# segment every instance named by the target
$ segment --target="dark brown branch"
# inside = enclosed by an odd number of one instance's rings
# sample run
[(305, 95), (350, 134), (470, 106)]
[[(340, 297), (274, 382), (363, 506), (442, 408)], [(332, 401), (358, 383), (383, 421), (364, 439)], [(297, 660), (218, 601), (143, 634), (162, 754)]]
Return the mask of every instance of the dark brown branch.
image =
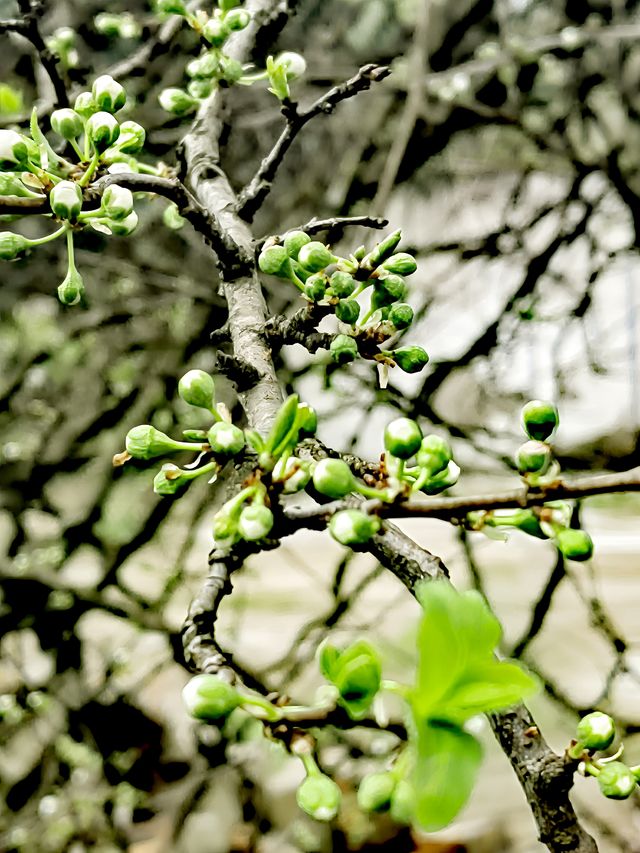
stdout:
[(296, 136), (309, 121), (318, 115), (331, 113), (340, 102), (370, 88), (371, 84), (383, 80), (391, 73), (388, 67), (370, 64), (362, 67), (352, 78), (328, 91), (306, 110), (298, 113), (297, 105), (291, 102), (283, 104), (283, 111), (286, 121), (286, 125), (270, 153), (265, 157), (253, 178), (240, 194), (237, 206), (238, 215), (247, 222), (251, 222), (255, 214), (259, 210), (270, 190), (277, 171)]

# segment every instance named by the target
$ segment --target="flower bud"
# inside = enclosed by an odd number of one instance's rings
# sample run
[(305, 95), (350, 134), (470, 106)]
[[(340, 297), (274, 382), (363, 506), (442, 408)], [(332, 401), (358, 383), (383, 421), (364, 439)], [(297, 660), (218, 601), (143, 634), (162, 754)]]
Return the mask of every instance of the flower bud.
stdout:
[(305, 284), (304, 292), (307, 297), (313, 301), (320, 301), (325, 297), (328, 281), (323, 273), (317, 273), (309, 276)]
[(600, 790), (605, 797), (618, 800), (627, 799), (634, 791), (636, 787), (637, 781), (632, 771), (623, 762), (615, 761), (607, 764), (601, 769), (597, 779)]
[(372, 298), (372, 304), (374, 308), (378, 308), (391, 305), (395, 302), (401, 301), (405, 299), (407, 295), (407, 286), (405, 280), (399, 275), (391, 274), (383, 278), (375, 280)]
[(332, 517), (329, 524), (329, 531), (334, 539), (344, 546), (352, 546), (367, 543), (380, 527), (380, 522), (378, 518), (356, 509), (347, 509), (335, 513)]
[(88, 118), (86, 124), (86, 132), (93, 145), (96, 150), (101, 152), (105, 150), (116, 141), (119, 135), (120, 129), (117, 119), (108, 112), (102, 111), (95, 113)]
[(215, 675), (204, 673), (192, 677), (182, 691), (183, 700), (189, 713), (198, 720), (216, 720), (228, 716), (241, 702), (241, 698), (237, 691), (228, 683)]
[(398, 781), (391, 798), (390, 815), (394, 822), (401, 825), (410, 825), (413, 819), (415, 800), (415, 795), (412, 785), (404, 779)]
[(291, 270), (291, 260), (284, 246), (272, 245), (265, 248), (261, 251), (258, 260), (259, 269), (266, 274), (285, 278), (289, 277)]
[(353, 491), (356, 482), (349, 467), (343, 460), (327, 458), (317, 463), (313, 475), (313, 484), (316, 490), (322, 494), (333, 499), (341, 498)]
[(245, 447), (245, 440), (243, 431), (232, 423), (221, 421), (214, 424), (208, 432), (208, 441), (213, 452), (225, 456), (233, 456), (238, 454)]
[(436, 475), (445, 470), (452, 457), (452, 453), (451, 448), (447, 441), (436, 435), (428, 435), (423, 438), (419, 449), (416, 455), (416, 460), (419, 467), (428, 470), (431, 476)]
[(109, 38), (119, 37), (125, 39), (130, 39), (139, 37), (141, 33), (141, 27), (137, 20), (129, 13), (122, 13), (116, 14), (104, 12), (96, 15), (94, 22), (97, 31), (103, 35)]
[(13, 195), (21, 197), (32, 197), (36, 194), (29, 189), (23, 182), (18, 174), (13, 172), (0, 172), (0, 196)]
[(175, 14), (185, 16), (187, 13), (186, 4), (181, 0), (156, 0), (155, 5), (157, 11), (166, 14)]
[(284, 462), (284, 458), (280, 459), (276, 464), (273, 471), (274, 481), (283, 481), (283, 492), (286, 494), (292, 494), (300, 491), (306, 487), (311, 478), (310, 464), (304, 461), (292, 456)]
[(339, 810), (341, 801), (341, 793), (339, 787), (328, 777), (319, 773), (307, 777), (296, 791), (296, 799), (299, 806), (306, 814), (319, 821), (330, 821), (336, 816)]
[(130, 456), (136, 459), (146, 460), (167, 454), (183, 448), (184, 443), (177, 442), (151, 425), (139, 425), (128, 431), (125, 441), (125, 447)]
[(354, 278), (348, 273), (341, 271), (335, 271), (330, 278), (330, 286), (337, 297), (341, 299), (349, 297), (353, 293), (356, 288), (357, 284)]
[(211, 410), (215, 403), (215, 387), (213, 378), (204, 371), (198, 369), (194, 369), (187, 372), (180, 380), (178, 386), (178, 392), (183, 401), (190, 405), (201, 408)]
[(456, 484), (459, 478), (460, 472), (459, 466), (455, 462), (450, 461), (444, 470), (430, 479), (421, 489), (425, 494), (432, 495), (438, 494)]
[(191, 478), (184, 475), (184, 472), (179, 467), (172, 463), (165, 463), (153, 479), (153, 489), (154, 493), (162, 496), (172, 495), (187, 485)]
[(284, 66), (286, 72), (287, 80), (294, 80), (302, 76), (306, 70), (306, 62), (300, 54), (294, 52), (286, 51), (278, 55), (275, 59), (276, 64)]
[(388, 317), (389, 321), (398, 329), (404, 329), (410, 326), (413, 321), (414, 316), (414, 312), (411, 306), (401, 302), (391, 306)]
[(238, 530), (243, 539), (247, 541), (257, 541), (267, 536), (273, 527), (274, 521), (273, 515), (270, 509), (263, 505), (251, 505), (243, 509), (238, 522)]
[(601, 712), (592, 712), (581, 719), (577, 727), (577, 739), (583, 746), (586, 749), (595, 751), (607, 749), (612, 743), (615, 737), (615, 725), (613, 719), (609, 716)]
[(66, 140), (75, 140), (83, 131), (83, 124), (81, 116), (74, 110), (70, 108), (56, 110), (52, 113), (50, 123), (53, 131)]
[(298, 412), (300, 436), (311, 436), (315, 434), (317, 430), (318, 421), (316, 412), (311, 406), (306, 403), (298, 403)]
[(72, 221), (76, 220), (81, 211), (83, 198), (81, 189), (77, 183), (69, 181), (61, 181), (52, 188), (49, 195), (49, 201), (51, 209), (55, 216), (61, 219)]
[(533, 400), (526, 404), (522, 410), (522, 424), (525, 431), (530, 438), (540, 441), (545, 441), (551, 437), (559, 423), (559, 418), (558, 411), (554, 404), (548, 401)]
[(337, 318), (342, 322), (353, 326), (357, 321), (360, 314), (360, 306), (358, 302), (354, 300), (340, 300), (335, 306), (335, 313)]
[(94, 82), (92, 88), (92, 96), (99, 109), (110, 113), (114, 113), (121, 109), (126, 103), (126, 93), (122, 85), (115, 80), (109, 75), (100, 75)]
[(244, 29), (249, 25), (251, 18), (250, 14), (245, 9), (233, 9), (226, 14), (223, 21), (230, 31), (240, 31)]
[(398, 253), (386, 259), (381, 265), (383, 269), (396, 274), (406, 276), (410, 275), (417, 270), (417, 264), (414, 257), (407, 253)]
[(362, 269), (373, 271), (385, 260), (391, 256), (401, 239), (402, 234), (401, 230), (397, 230), (390, 235), (374, 247), (374, 249), (362, 258), (360, 265)]
[(593, 554), (593, 542), (589, 534), (582, 530), (578, 530), (566, 528), (556, 533), (554, 540), (557, 547), (566, 558), (576, 561), (585, 561), (590, 559)]
[(28, 148), (26, 139), (20, 134), (15, 131), (6, 129), (0, 129), (0, 169), (11, 170), (13, 166), (26, 164), (28, 157)]
[(220, 69), (220, 77), (231, 84), (236, 82), (243, 76), (244, 70), (241, 62), (229, 56), (222, 54), (219, 59)]
[(186, 221), (180, 214), (177, 205), (171, 203), (164, 209), (162, 218), (163, 220), (163, 224), (168, 228), (175, 231), (179, 230), (184, 226)]
[(74, 105), (74, 111), (84, 118), (87, 118), (97, 112), (98, 112), (99, 108), (94, 100), (91, 92), (85, 91), (77, 95)]
[(291, 231), (285, 235), (283, 243), (286, 251), (290, 258), (296, 260), (301, 247), (311, 242), (311, 238), (305, 233), (301, 231)]
[(409, 418), (401, 417), (390, 422), (386, 427), (384, 433), (384, 446), (387, 451), (398, 458), (406, 460), (413, 456), (421, 446), (422, 432), (418, 424)]
[(339, 333), (332, 341), (330, 347), (330, 353), (333, 360), (340, 365), (348, 363), (356, 359), (359, 354), (357, 343), (353, 337)]
[(265, 444), (265, 450), (268, 455), (272, 454), (279, 455), (286, 449), (286, 447), (297, 440), (297, 432), (294, 436), (296, 425), (298, 421), (298, 411), (299, 399), (297, 394), (293, 394), (288, 396), (279, 409)]
[(357, 794), (357, 801), (360, 808), (366, 812), (379, 812), (389, 810), (391, 803), (391, 798), (395, 789), (397, 782), (396, 778), (390, 772), (380, 772), (371, 774), (365, 777), (360, 784)]
[(194, 111), (197, 107), (197, 100), (183, 90), (178, 88), (167, 88), (161, 92), (158, 99), (161, 107), (166, 111), (174, 114), (178, 116), (184, 116)]
[(115, 236), (128, 236), (135, 230), (138, 224), (138, 215), (133, 211), (121, 220), (114, 219), (108, 222), (108, 226), (111, 232)]
[(209, 78), (218, 74), (220, 67), (220, 58), (213, 52), (206, 52), (190, 62), (186, 67), (186, 71), (189, 76), (196, 78)]
[(224, 22), (218, 18), (211, 18), (204, 26), (202, 30), (202, 34), (206, 41), (215, 47), (221, 47), (229, 36), (230, 29), (227, 25), (226, 20)]
[(102, 207), (104, 212), (110, 219), (119, 220), (124, 219), (132, 213), (134, 201), (132, 192), (128, 189), (115, 184), (108, 186), (104, 192), (102, 199)]
[(538, 441), (531, 440), (524, 443), (517, 451), (515, 460), (518, 470), (521, 474), (532, 473), (543, 474), (547, 471), (552, 460), (552, 453), (551, 449), (548, 445)]
[(0, 260), (14, 260), (19, 254), (27, 249), (30, 245), (30, 241), (23, 236), (14, 232), (6, 231), (0, 233)]
[(337, 260), (336, 258), (325, 245), (318, 241), (310, 241), (301, 247), (298, 254), (298, 261), (302, 267), (312, 272), (319, 272)]
[(405, 346), (393, 352), (393, 357), (395, 362), (400, 369), (410, 374), (419, 372), (428, 362), (429, 358), (427, 353), (422, 347), (416, 346)]
[(187, 93), (194, 98), (201, 100), (209, 96), (213, 90), (215, 85), (214, 81), (210, 79), (205, 79), (197, 78), (190, 81), (187, 86)]
[(146, 135), (146, 131), (141, 125), (134, 121), (125, 121), (120, 126), (120, 133), (117, 142), (117, 149), (122, 152), (131, 154), (139, 152), (143, 148)]
[(65, 278), (58, 288), (58, 297), (61, 303), (67, 305), (73, 305), (79, 303), (85, 292), (84, 284), (82, 277), (75, 268), (69, 268)]

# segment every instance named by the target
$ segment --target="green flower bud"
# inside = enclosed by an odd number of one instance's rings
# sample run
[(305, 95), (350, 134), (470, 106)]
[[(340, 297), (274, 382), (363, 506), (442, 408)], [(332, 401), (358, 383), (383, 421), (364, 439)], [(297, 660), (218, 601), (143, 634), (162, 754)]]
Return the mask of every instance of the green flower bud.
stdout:
[(125, 153), (133, 154), (141, 151), (144, 145), (146, 135), (146, 131), (141, 125), (134, 121), (125, 121), (120, 126), (120, 133), (116, 145), (118, 150)]
[(60, 302), (66, 305), (73, 305), (80, 302), (85, 292), (83, 280), (79, 272), (74, 268), (69, 268), (66, 276), (57, 291)]
[(99, 108), (95, 102), (91, 93), (91, 92), (86, 91), (80, 93), (76, 98), (74, 105), (74, 111), (84, 118), (87, 118), (97, 112), (98, 112)]
[(356, 359), (359, 354), (357, 343), (353, 337), (339, 333), (332, 341), (330, 347), (330, 353), (333, 360), (340, 365), (348, 363)]
[(100, 75), (94, 82), (92, 88), (92, 96), (99, 109), (110, 113), (114, 113), (121, 109), (126, 103), (126, 93), (122, 85), (115, 80), (109, 75)]
[(186, 442), (177, 442), (151, 425), (140, 425), (131, 429), (127, 434), (125, 441), (125, 447), (130, 456), (136, 459), (147, 460), (180, 450), (185, 448)]
[(104, 192), (102, 199), (102, 207), (105, 214), (111, 219), (120, 220), (124, 219), (132, 213), (134, 201), (132, 192), (128, 189), (115, 184), (108, 186)]
[(545, 441), (551, 437), (559, 423), (559, 418), (558, 411), (554, 404), (548, 401), (532, 400), (523, 407), (521, 416), (523, 428), (530, 438), (540, 441)]
[(226, 717), (237, 707), (241, 704), (241, 696), (231, 685), (217, 676), (205, 673), (194, 676), (183, 689), (182, 694), (183, 700), (190, 715), (201, 720), (216, 720)]
[(305, 284), (304, 293), (313, 301), (320, 301), (325, 297), (328, 281), (326, 277), (323, 273), (317, 273), (309, 276)]
[(398, 253), (386, 259), (381, 265), (383, 269), (393, 273), (405, 276), (412, 275), (417, 269), (417, 264), (414, 257), (407, 253)]
[(225, 20), (224, 22), (218, 18), (211, 18), (204, 26), (202, 30), (202, 34), (206, 41), (215, 47), (221, 47), (228, 37), (230, 33), (230, 29)]
[(435, 495), (449, 488), (457, 483), (460, 473), (460, 468), (455, 462), (450, 461), (445, 469), (441, 472), (433, 477), (422, 487), (421, 491), (429, 495)]
[(637, 781), (631, 770), (623, 762), (615, 761), (605, 765), (600, 771), (597, 779), (600, 790), (605, 797), (618, 800), (627, 799), (634, 791), (636, 787)]
[(397, 350), (392, 353), (395, 362), (400, 369), (410, 374), (419, 372), (427, 364), (429, 359), (428, 355), (424, 349), (418, 346), (406, 346)]
[(108, 112), (102, 111), (93, 114), (87, 120), (85, 130), (95, 149), (100, 152), (105, 150), (117, 140), (120, 132), (120, 128), (117, 119)]
[(180, 230), (185, 225), (186, 221), (180, 214), (177, 205), (171, 203), (163, 210), (163, 222), (166, 227), (172, 230)]
[(362, 258), (360, 265), (362, 269), (373, 271), (386, 259), (390, 257), (400, 242), (402, 234), (401, 230), (397, 230), (387, 237), (380, 243), (376, 245), (372, 251)]
[(275, 59), (275, 63), (284, 67), (286, 72), (286, 76), (289, 81), (297, 79), (305, 73), (306, 69), (306, 62), (300, 54), (294, 52), (286, 51), (278, 55)]
[(393, 793), (391, 799), (390, 814), (395, 823), (402, 825), (411, 825), (413, 818), (415, 800), (415, 796), (412, 785), (405, 780), (399, 780)]
[(316, 412), (312, 407), (305, 403), (298, 403), (298, 413), (300, 428), (300, 436), (311, 436), (315, 434), (317, 430), (318, 421)]
[(221, 511), (214, 516), (213, 523), (213, 537), (216, 542), (222, 542), (225, 540), (236, 537), (237, 533), (237, 520), (235, 515), (231, 515)]
[(354, 278), (348, 273), (341, 271), (335, 271), (330, 278), (330, 285), (335, 295), (341, 299), (349, 297), (353, 293), (356, 288), (357, 284)]
[(531, 473), (544, 474), (548, 469), (553, 458), (551, 449), (548, 445), (538, 441), (526, 441), (518, 450), (515, 459), (518, 470), (521, 474)]
[(257, 541), (267, 536), (273, 527), (274, 521), (273, 515), (270, 509), (262, 505), (251, 505), (243, 509), (238, 522), (238, 531), (243, 539), (247, 541)]
[(378, 308), (390, 305), (396, 302), (404, 300), (407, 295), (407, 286), (405, 280), (399, 275), (391, 274), (383, 278), (375, 280), (372, 298), (372, 304), (374, 308)]
[(208, 441), (214, 453), (226, 456), (235, 456), (245, 447), (245, 440), (243, 431), (233, 424), (221, 421), (214, 424), (208, 432)]
[(384, 445), (386, 450), (394, 456), (401, 459), (406, 460), (413, 456), (421, 447), (422, 438), (422, 432), (418, 424), (409, 418), (401, 417), (390, 422), (386, 427), (384, 433)]
[(345, 546), (351, 546), (363, 544), (370, 540), (380, 527), (380, 522), (378, 518), (356, 509), (348, 509), (335, 513), (332, 517), (329, 524), (329, 531), (334, 539)]
[(125, 39), (130, 39), (139, 37), (141, 33), (141, 27), (137, 20), (129, 13), (112, 14), (114, 13), (103, 12), (98, 14), (94, 19), (94, 23), (98, 32), (109, 38), (119, 37)]
[(284, 278), (289, 278), (291, 271), (291, 260), (284, 246), (272, 245), (262, 249), (258, 258), (258, 263), (260, 270), (266, 274)]
[(436, 475), (445, 470), (452, 457), (452, 451), (450, 446), (446, 440), (436, 435), (428, 435), (423, 438), (419, 449), (416, 455), (416, 460), (419, 467), (428, 470), (431, 476)]
[(290, 258), (297, 260), (300, 249), (305, 245), (311, 242), (311, 238), (305, 233), (301, 231), (294, 231), (286, 233), (283, 243), (286, 251)]
[(220, 67), (220, 72), (221, 78), (231, 84), (236, 82), (243, 76), (244, 72), (242, 64), (237, 60), (229, 56), (222, 54), (219, 59)]
[(55, 216), (61, 219), (68, 220), (72, 222), (76, 221), (78, 216), (81, 212), (83, 199), (82, 190), (77, 183), (69, 181), (61, 181), (52, 188), (49, 195), (49, 201), (51, 209)]
[(23, 165), (27, 163), (29, 155), (27, 141), (23, 136), (15, 131), (6, 129), (0, 129), (0, 168), (6, 170), (10, 170), (17, 165)]
[(157, 11), (166, 14), (175, 14), (185, 16), (187, 13), (186, 4), (181, 0), (156, 0), (155, 5)]
[(83, 124), (81, 116), (74, 110), (70, 108), (56, 110), (52, 113), (50, 123), (53, 131), (66, 140), (73, 140), (80, 136), (83, 131)]
[(413, 321), (414, 316), (414, 312), (411, 306), (405, 303), (398, 303), (391, 306), (388, 317), (389, 321), (398, 329), (404, 329), (410, 326)]
[(209, 78), (217, 74), (220, 70), (220, 60), (217, 54), (213, 52), (206, 52), (190, 62), (186, 67), (186, 71), (189, 76), (197, 78)]
[(210, 410), (214, 407), (215, 401), (215, 387), (213, 378), (204, 371), (198, 369), (194, 369), (187, 372), (180, 380), (178, 386), (178, 392), (180, 397), (188, 404), (193, 406)]
[(6, 231), (0, 233), (0, 260), (14, 260), (20, 253), (25, 251), (30, 245), (30, 241), (21, 235), (14, 232)]
[(201, 100), (209, 96), (214, 89), (215, 83), (210, 79), (201, 79), (197, 78), (190, 81), (187, 86), (187, 93), (194, 98)]
[(335, 313), (337, 318), (342, 322), (353, 326), (357, 321), (360, 314), (360, 304), (354, 300), (340, 300), (335, 307)]
[(590, 559), (593, 554), (593, 542), (589, 534), (582, 530), (578, 530), (565, 528), (556, 533), (554, 540), (556, 545), (563, 555), (569, 559), (576, 561), (585, 561)]
[(601, 712), (593, 712), (582, 718), (578, 724), (577, 729), (577, 739), (583, 746), (586, 749), (595, 751), (607, 749), (612, 743), (615, 737), (615, 725), (613, 719), (609, 716)]
[(107, 224), (111, 232), (115, 236), (128, 236), (135, 230), (138, 224), (138, 216), (134, 211), (121, 220), (109, 220)]
[(232, 31), (240, 31), (244, 29), (249, 25), (251, 18), (250, 14), (245, 9), (234, 9), (225, 14), (224, 21), (225, 25)]
[(301, 247), (298, 254), (298, 261), (301, 266), (312, 272), (319, 272), (337, 260), (337, 259), (324, 244), (318, 241), (310, 241)]
[(391, 803), (391, 798), (395, 789), (397, 782), (396, 778), (390, 772), (380, 772), (371, 774), (365, 777), (360, 784), (357, 794), (357, 801), (360, 808), (366, 812), (379, 812), (389, 810)]
[(194, 111), (197, 107), (197, 100), (183, 90), (178, 88), (167, 88), (161, 92), (158, 99), (161, 107), (166, 111), (174, 114), (178, 116), (184, 116)]
[(313, 483), (316, 490), (322, 494), (333, 499), (341, 498), (353, 491), (355, 486), (355, 480), (349, 467), (343, 460), (326, 458), (317, 463), (313, 475)]
[(192, 478), (187, 476), (180, 468), (172, 463), (165, 463), (153, 479), (153, 493), (163, 496), (173, 495), (178, 491), (185, 487)]
[(289, 457), (284, 463), (284, 459), (278, 460), (273, 471), (274, 481), (283, 481), (283, 493), (288, 494), (297, 493), (306, 487), (311, 478), (311, 468), (309, 463), (296, 457)]
[(297, 790), (296, 799), (299, 806), (306, 814), (319, 821), (330, 821), (336, 816), (340, 808), (341, 796), (340, 790), (336, 783), (323, 774), (315, 774), (306, 778)]

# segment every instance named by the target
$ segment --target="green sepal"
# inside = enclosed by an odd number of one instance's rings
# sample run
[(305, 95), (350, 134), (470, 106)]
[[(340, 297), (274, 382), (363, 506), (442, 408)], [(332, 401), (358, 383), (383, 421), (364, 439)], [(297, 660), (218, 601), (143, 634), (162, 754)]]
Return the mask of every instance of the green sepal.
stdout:
[(277, 451), (285, 441), (289, 439), (291, 431), (295, 424), (298, 414), (298, 410), (299, 398), (297, 394), (291, 394), (284, 402), (277, 413), (274, 423), (265, 443), (265, 452), (271, 455), (277, 455)]
[(361, 268), (370, 271), (374, 270), (385, 260), (391, 256), (400, 242), (403, 233), (398, 229), (388, 236), (381, 242), (374, 247), (362, 260), (360, 264)]

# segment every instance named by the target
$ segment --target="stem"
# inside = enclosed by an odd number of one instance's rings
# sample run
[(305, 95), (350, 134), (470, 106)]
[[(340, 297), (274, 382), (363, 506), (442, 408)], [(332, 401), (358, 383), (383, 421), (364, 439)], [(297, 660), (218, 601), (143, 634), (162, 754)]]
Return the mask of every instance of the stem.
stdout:
[(87, 169), (78, 184), (81, 187), (86, 187), (89, 183), (91, 179), (97, 168), (100, 158), (100, 153), (96, 151), (93, 155)]
[(76, 139), (70, 139), (69, 142), (75, 152), (79, 158), (80, 162), (84, 161), (85, 157)]
[(366, 497), (379, 500), (385, 502), (392, 500), (389, 490), (385, 489), (379, 489), (374, 487), (370, 487), (357, 481), (355, 488), (356, 491)]
[(73, 232), (71, 228), (67, 228), (67, 226), (64, 226), (66, 229), (67, 246), (68, 260), (68, 267), (69, 271), (78, 273), (75, 265), (75, 255), (73, 239)]
[(278, 708), (266, 700), (257, 697), (247, 696), (242, 696), (242, 707), (247, 706), (247, 705), (257, 707), (265, 712), (265, 716), (269, 721), (276, 722), (282, 719), (282, 714)]
[(33, 239), (29, 241), (31, 246), (35, 246), (44, 244), (54, 240), (68, 230), (68, 225), (64, 225), (55, 231), (50, 234), (40, 238)]
[[(214, 460), (202, 466), (191, 471), (183, 471), (182, 476), (183, 476), (189, 479), (194, 479), (213, 470), (219, 470), (220, 466), (218, 462)], [(188, 445), (190, 444), (179, 442), (189, 449), (193, 449), (193, 445)], [(209, 446), (207, 445), (203, 445), (201, 449)]]

